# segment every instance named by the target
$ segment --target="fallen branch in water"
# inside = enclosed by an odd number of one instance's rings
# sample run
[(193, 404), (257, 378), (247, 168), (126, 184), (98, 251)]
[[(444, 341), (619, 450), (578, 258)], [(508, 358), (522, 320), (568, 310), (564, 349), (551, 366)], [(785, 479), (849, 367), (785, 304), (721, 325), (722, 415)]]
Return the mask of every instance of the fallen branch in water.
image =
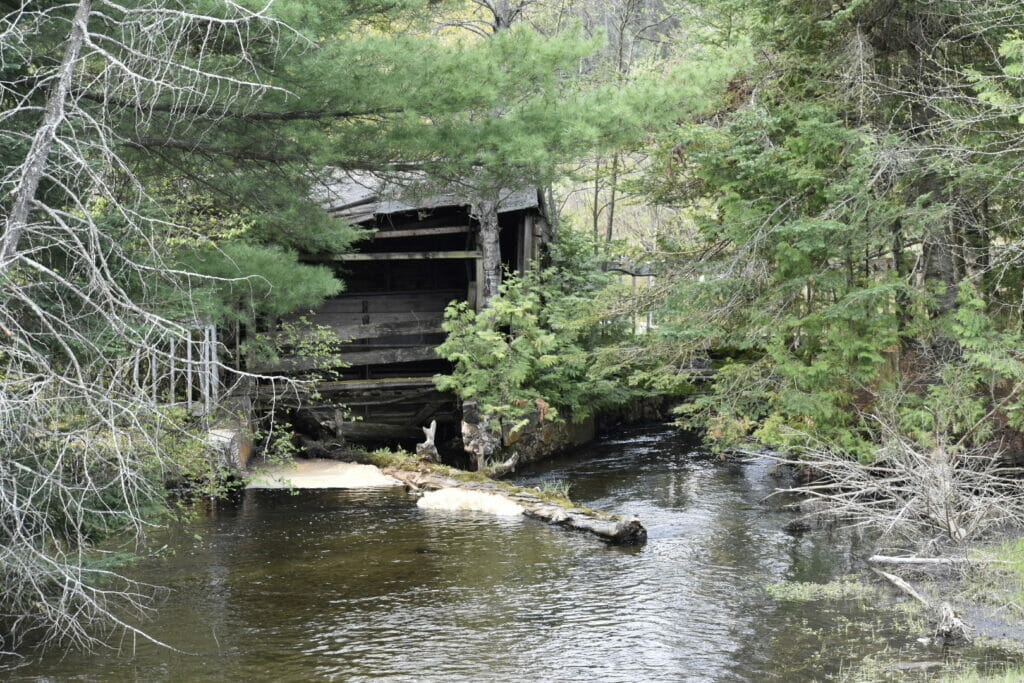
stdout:
[(893, 574), (875, 568), (871, 568), (873, 572), (891, 583), (905, 593), (919, 602), (928, 609), (932, 609), (932, 604), (919, 593), (905, 580)]
[(872, 571), (920, 603), (935, 616), (937, 624), (935, 634), (947, 642), (966, 643), (970, 642), (970, 627), (957, 615), (950, 602), (944, 601), (937, 606), (924, 597), (905, 580), (893, 574), (872, 567)]
[(980, 560), (973, 560), (963, 557), (918, 557), (874, 555), (866, 560), (872, 564), (918, 565), (950, 565), (969, 564), (975, 562), (984, 562)]

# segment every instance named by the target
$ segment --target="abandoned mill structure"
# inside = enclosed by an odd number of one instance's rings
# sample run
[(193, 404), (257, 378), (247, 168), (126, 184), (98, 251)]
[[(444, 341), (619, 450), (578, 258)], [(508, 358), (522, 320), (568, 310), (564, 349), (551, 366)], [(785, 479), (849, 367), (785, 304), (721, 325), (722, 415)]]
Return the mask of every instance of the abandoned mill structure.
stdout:
[(497, 215), (497, 230), (481, 230), (474, 201), (457, 191), (426, 192), (364, 176), (340, 173), (324, 191), (323, 203), (329, 213), (367, 231), (352, 253), (305, 255), (303, 260), (327, 264), (346, 285), (346, 289), (313, 311), (286, 319), (295, 329), (340, 343), (338, 354), (330, 359), (285, 354), (277, 365), (257, 369), (264, 373), (312, 378), (311, 390), (297, 397), (260, 389), (264, 409), (272, 393), (277, 407), (301, 408), (300, 422), (345, 441), (370, 446), (387, 444), (409, 446), (424, 436), (421, 428), (436, 419), (438, 445), (458, 437), (462, 411), (455, 396), (436, 390), (432, 377), (451, 368), (434, 350), (443, 340), (443, 311), (451, 301), (466, 301), (478, 311), (487, 294), (485, 254), (500, 251), (501, 271), (524, 273), (537, 261), (542, 245), (553, 238), (541, 194), (535, 186), (501, 191), (491, 216)]

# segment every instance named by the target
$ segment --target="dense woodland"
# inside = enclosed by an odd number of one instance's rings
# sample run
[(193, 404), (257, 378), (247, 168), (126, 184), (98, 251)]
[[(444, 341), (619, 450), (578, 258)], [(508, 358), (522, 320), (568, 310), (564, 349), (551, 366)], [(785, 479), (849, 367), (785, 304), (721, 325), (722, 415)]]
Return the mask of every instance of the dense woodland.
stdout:
[[(965, 513), (936, 526), (932, 511), (895, 528), (908, 536), (967, 540), (1020, 513), (1020, 499), (980, 512), (963, 500), (1000, 491), (991, 478), (1003, 464), (1024, 460), (1024, 264), (1020, 154), (1024, 141), (1024, 6), (1008, 0), (692, 0), (439, 0), (279, 0), (266, 6), (245, 1), (80, 0), (65, 4), (0, 0), (0, 301), (0, 650), (12, 649), (30, 632), (88, 642), (91, 623), (122, 619), (118, 601), (141, 605), (145, 591), (120, 579), (90, 548), (112, 534), (139, 533), (168, 515), (164, 482), (175, 476), (210, 481), (201, 427), (137, 376), (169, 372), (199, 320), (255, 343), (277, 316), (307, 310), (346, 285), (325, 268), (299, 263), (298, 254), (345, 253), (359, 232), (327, 214), (315, 198), (326, 177), (340, 169), (394, 176), (415, 168), (439, 184), (461, 183), (486, 230), (498, 189), (532, 184), (544, 188), (559, 233), (540, 269), (522, 278), (493, 274), (484, 312), (452, 306), (441, 351), (456, 370), (437, 382), (510, 421), (544, 404), (551, 419), (570, 419), (650, 395), (680, 400), (677, 419), (721, 451), (764, 446), (838, 470), (852, 487), (877, 463), (927, 464)], [(610, 265), (624, 262), (654, 274), (636, 289)], [(867, 514), (863, 499), (845, 497), (852, 514)], [(880, 496), (914, 497), (901, 485)]]

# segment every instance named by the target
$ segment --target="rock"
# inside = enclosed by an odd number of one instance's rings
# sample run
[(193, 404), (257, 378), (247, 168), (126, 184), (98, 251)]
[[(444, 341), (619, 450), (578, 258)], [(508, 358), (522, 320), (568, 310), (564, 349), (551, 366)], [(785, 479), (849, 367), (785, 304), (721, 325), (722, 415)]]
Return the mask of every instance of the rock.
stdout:
[(501, 444), (500, 435), (495, 433), (490, 424), (490, 420), (479, 412), (478, 405), (475, 401), (468, 401), (463, 403), (463, 419), (461, 427), (464, 450), (473, 457), (478, 471), (484, 471), (488, 460), (497, 452)]

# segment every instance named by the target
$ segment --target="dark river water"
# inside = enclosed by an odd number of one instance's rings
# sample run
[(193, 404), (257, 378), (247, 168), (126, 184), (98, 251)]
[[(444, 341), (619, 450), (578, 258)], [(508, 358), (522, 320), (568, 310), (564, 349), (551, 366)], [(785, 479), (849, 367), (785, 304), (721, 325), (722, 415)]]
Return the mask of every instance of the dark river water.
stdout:
[(89, 654), (51, 650), (30, 665), (5, 672), (9, 680), (164, 681), (281, 681), (390, 679), (416, 681), (771, 681), (825, 680), (850, 669), (881, 648), (911, 646), (915, 634), (888, 633), (885, 618), (854, 601), (791, 602), (773, 599), (764, 587), (783, 580), (823, 582), (848, 569), (856, 550), (844, 536), (817, 530), (797, 537), (782, 531), (793, 515), (761, 502), (778, 484), (768, 463), (724, 464), (695, 452), (685, 437), (663, 426), (630, 429), (520, 475), (520, 481), (531, 486), (546, 480), (572, 480), (571, 497), (590, 506), (639, 515), (649, 529), (649, 543), (640, 549), (621, 549), (531, 520), (420, 510), (402, 489), (300, 492), (252, 491), (166, 539), (173, 553), (131, 566), (131, 576), (169, 590), (146, 629), (181, 653), (140, 642), (118, 641), (118, 649)]

